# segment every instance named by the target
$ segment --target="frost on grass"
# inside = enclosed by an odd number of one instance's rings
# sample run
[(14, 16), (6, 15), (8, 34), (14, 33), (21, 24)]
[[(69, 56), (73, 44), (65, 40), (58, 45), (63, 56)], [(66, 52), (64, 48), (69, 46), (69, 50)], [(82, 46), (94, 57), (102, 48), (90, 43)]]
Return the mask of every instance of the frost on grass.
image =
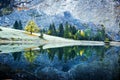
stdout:
[(0, 36), (1, 38), (5, 38), (10, 40), (14, 40), (18, 41), (16, 40), (21, 41), (22, 40), (26, 41), (30, 41), (37, 40), (37, 41), (41, 39), (39, 37), (35, 35), (31, 35), (31, 36), (27, 34), (26, 33), (25, 31), (17, 30), (9, 28), (5, 28), (1, 27), (0, 29), (4, 30), (2, 31), (0, 31)]

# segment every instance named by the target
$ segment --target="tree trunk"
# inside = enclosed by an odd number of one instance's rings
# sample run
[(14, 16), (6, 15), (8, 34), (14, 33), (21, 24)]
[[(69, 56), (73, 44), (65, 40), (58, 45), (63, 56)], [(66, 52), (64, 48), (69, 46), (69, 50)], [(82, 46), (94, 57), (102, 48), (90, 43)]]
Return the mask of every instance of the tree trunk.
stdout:
[(32, 36), (32, 31), (30, 33)]
[(30, 33), (32, 36), (32, 25), (31, 27)]

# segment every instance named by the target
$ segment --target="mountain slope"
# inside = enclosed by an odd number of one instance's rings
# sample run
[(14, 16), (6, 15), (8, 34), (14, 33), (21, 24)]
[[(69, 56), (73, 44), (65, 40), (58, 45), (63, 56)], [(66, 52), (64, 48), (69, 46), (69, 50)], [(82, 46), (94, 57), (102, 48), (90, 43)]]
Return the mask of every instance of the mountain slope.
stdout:
[[(30, 9), (28, 10), (19, 11), (15, 10), (11, 15), (7, 16), (0, 17), (0, 25), (5, 25), (7, 24), (11, 26), (15, 21), (16, 20), (22, 20), (23, 24), (25, 25), (30, 18), (31, 20), (31, 16), (30, 15), (35, 13), (36, 16), (35, 19), (38, 25), (44, 27), (48, 27), (49, 24), (53, 22), (55, 22), (57, 24), (61, 23), (66, 21), (66, 19), (74, 24), (77, 22), (80, 24), (78, 25), (77, 23), (77, 27), (81, 27), (79, 25), (82, 23), (87, 23), (91, 22), (97, 25), (100, 24), (104, 24), (106, 28), (107, 31), (116, 32), (116, 34), (119, 30), (120, 17), (119, 12), (120, 14), (120, 7), (119, 9), (120, 3), (120, 1), (118, 0), (33, 0), (32, 3), (25, 5)], [(69, 19), (64, 16), (64, 12), (66, 12), (66, 11), (70, 13), (71, 14), (73, 18), (69, 18)], [(79, 20), (75, 22), (75, 23), (71, 21), (75, 21), (73, 20), (75, 19)], [(114, 30), (113, 28), (114, 26)]]

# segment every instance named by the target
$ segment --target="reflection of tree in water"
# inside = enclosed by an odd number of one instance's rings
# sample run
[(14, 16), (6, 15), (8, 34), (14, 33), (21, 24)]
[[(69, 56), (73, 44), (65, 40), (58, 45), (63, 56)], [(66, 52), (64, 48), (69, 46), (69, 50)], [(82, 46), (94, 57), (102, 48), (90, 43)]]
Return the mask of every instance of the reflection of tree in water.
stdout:
[(75, 46), (71, 47), (67, 47), (59, 48), (47, 49), (48, 56), (50, 60), (53, 60), (55, 56), (56, 55), (57, 55), (59, 60), (63, 60), (62, 59), (65, 61), (75, 58), (76, 56), (80, 56), (83, 57), (83, 60), (87, 60), (88, 58), (94, 54), (98, 57), (99, 57), (100, 60), (103, 60), (104, 56), (104, 54), (108, 49), (106, 47), (100, 46), (102, 47), (98, 46), (95, 47), (91, 46), (86, 46), (88, 47), (84, 46)]
[(35, 62), (34, 61), (37, 57), (39, 53), (39, 51), (34, 51), (31, 49), (29, 50), (24, 52), (24, 56), (28, 62), (33, 63), (31, 62)]
[[(24, 56), (27, 61), (31, 63), (34, 62), (34, 61), (37, 57), (39, 53), (42, 54), (47, 53), (50, 60), (53, 61), (55, 57), (56, 56), (57, 56), (59, 60), (64, 60), (65, 62), (69, 60), (73, 59), (78, 56), (81, 57), (81, 60), (85, 61), (89, 59), (93, 54), (97, 56), (94, 58), (98, 58), (102, 61), (104, 58), (104, 53), (109, 49), (108, 47), (98, 46), (94, 47), (96, 46), (74, 46), (68, 47), (54, 48), (44, 50), (43, 47), (44, 46), (39, 46), (40, 50), (34, 50), (34, 52), (31, 48), (24, 51)], [(14, 52), (12, 55), (14, 59), (14, 60), (18, 60), (19, 61), (21, 57), (22, 52)]]
[(61, 60), (62, 60), (62, 57), (64, 53), (63, 48), (59, 48), (58, 51), (58, 59)]
[(56, 54), (58, 50), (55, 48), (53, 49), (47, 49), (48, 56), (50, 60), (53, 60), (55, 56), (55, 54)]
[[(63, 47), (64, 53), (64, 55), (63, 56), (65, 61), (69, 60), (75, 57), (76, 55), (75, 50), (73, 48), (75, 47), (65, 47), (64, 49)], [(60, 53), (59, 52), (59, 54), (60, 54)]]
[(13, 52), (12, 55), (14, 59), (15, 62), (17, 60), (18, 62), (21, 58), (21, 56), (22, 52)]
[(46, 50), (43, 49), (43, 46), (39, 46), (39, 53), (43, 54), (46, 53)]

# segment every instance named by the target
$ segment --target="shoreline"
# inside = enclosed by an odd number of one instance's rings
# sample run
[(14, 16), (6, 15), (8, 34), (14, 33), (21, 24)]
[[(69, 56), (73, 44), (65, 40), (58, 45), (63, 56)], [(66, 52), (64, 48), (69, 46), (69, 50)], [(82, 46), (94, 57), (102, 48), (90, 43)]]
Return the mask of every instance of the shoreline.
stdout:
[[(53, 45), (58, 43), (59, 44), (63, 44), (64, 46), (64, 42), (66, 44), (67, 43), (68, 44), (81, 45), (88, 46), (86, 45), (90, 46), (89, 45), (95, 46), (99, 45), (97, 46), (102, 46), (106, 45), (104, 41), (83, 41), (85, 40), (80, 41), (76, 40), (66, 41), (53, 41), (55, 40), (51, 41), (47, 41), (49, 40), (43, 41), (38, 41), (40, 42), (36, 41), (12, 41), (4, 40), (0, 40), (0, 45), (3, 44), (20, 44), (18, 43), (23, 44), (36, 44), (40, 43), (45, 44), (53, 44)], [(108, 45), (113, 46), (120, 46), (120, 42), (112, 41), (110, 41)]]
[(44, 42), (39, 43), (41, 42), (37, 43), (39, 42), (24, 42), (24, 43), (21, 41), (17, 42), (19, 41), (16, 42), (15, 40), (14, 42), (12, 41), (10, 42), (5, 42), (1, 43), (0, 41), (0, 53), (4, 53), (15, 52), (17, 51), (18, 52), (25, 50), (29, 50), (30, 49), (35, 50), (39, 50), (40, 49), (39, 46), (42, 46), (43, 49), (58, 48), (62, 47), (77, 46), (102, 46), (100, 47), (109, 46), (116, 47), (120, 47), (120, 42), (110, 42), (110, 45), (106, 45), (104, 42), (94, 41), (80, 41), (66, 42), (54, 42), (50, 41), (46, 42), (42, 43)]

